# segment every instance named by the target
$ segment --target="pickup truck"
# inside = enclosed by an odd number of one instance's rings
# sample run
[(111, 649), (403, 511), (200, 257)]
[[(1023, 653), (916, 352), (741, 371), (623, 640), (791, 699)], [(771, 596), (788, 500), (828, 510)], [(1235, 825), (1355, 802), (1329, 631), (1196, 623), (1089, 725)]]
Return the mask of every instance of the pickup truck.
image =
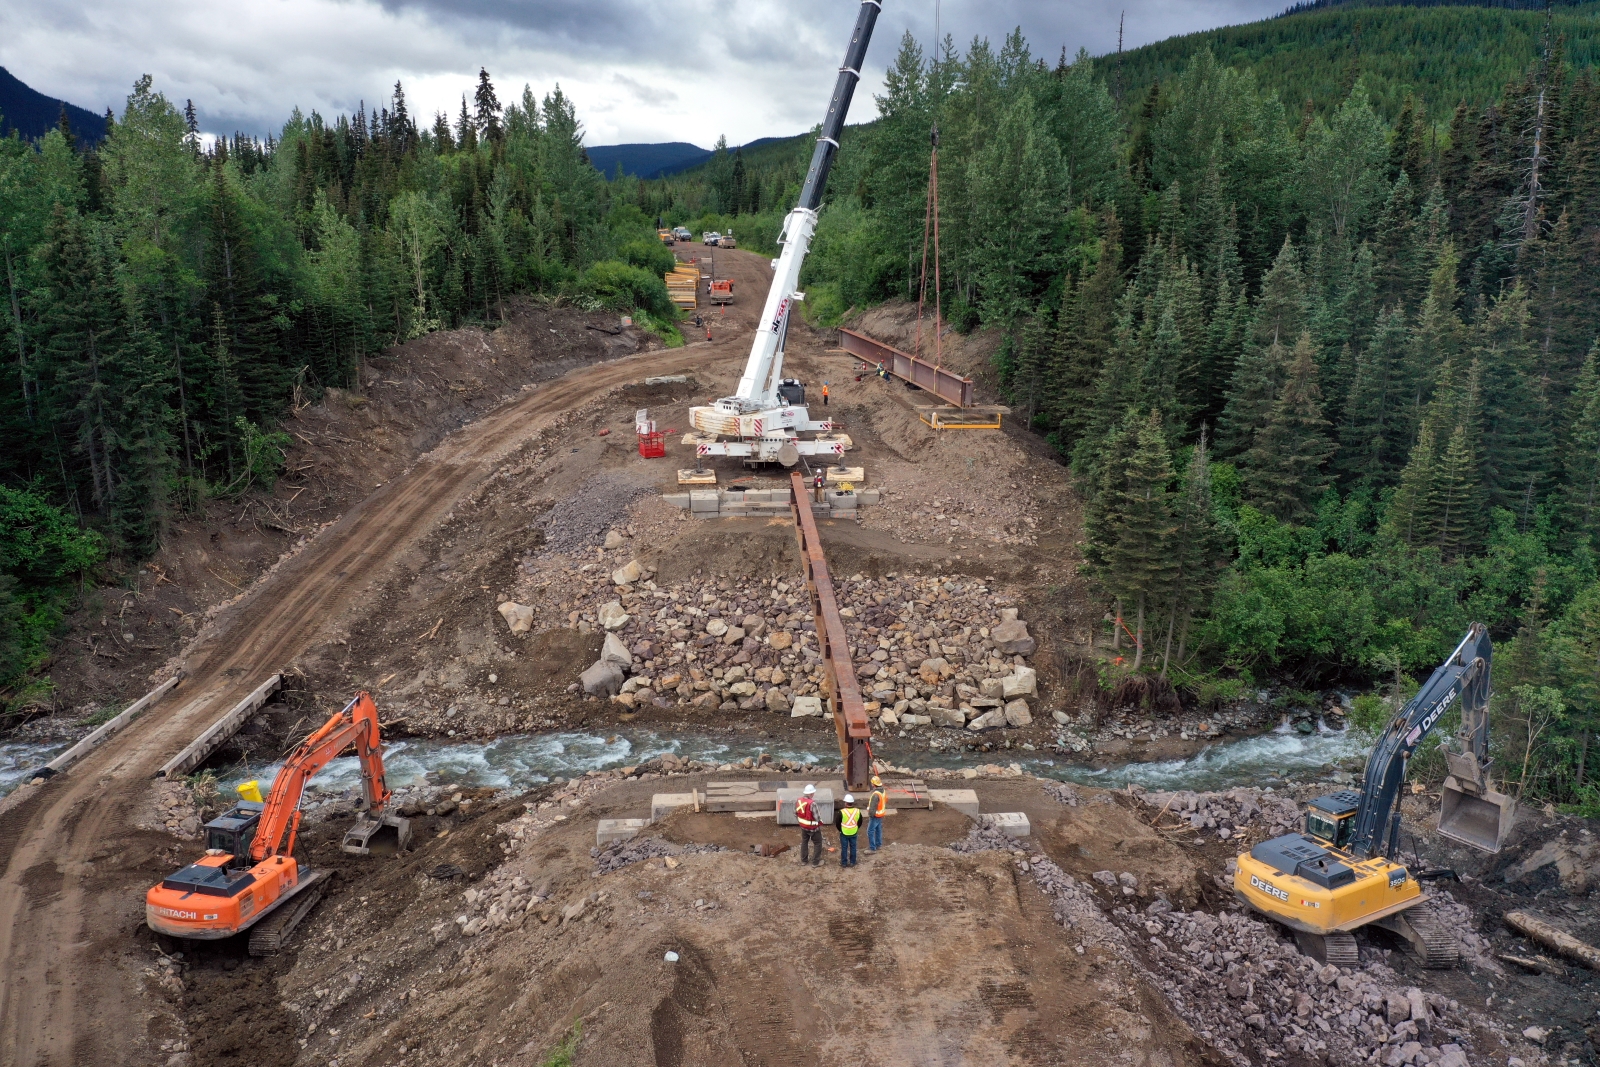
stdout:
[(672, 234), (675, 240), (680, 241), (691, 241), (693, 236), (691, 231), (685, 227), (680, 226), (672, 229)]
[(702, 234), (703, 244), (709, 246), (718, 246), (721, 235), (716, 231), (707, 231)]

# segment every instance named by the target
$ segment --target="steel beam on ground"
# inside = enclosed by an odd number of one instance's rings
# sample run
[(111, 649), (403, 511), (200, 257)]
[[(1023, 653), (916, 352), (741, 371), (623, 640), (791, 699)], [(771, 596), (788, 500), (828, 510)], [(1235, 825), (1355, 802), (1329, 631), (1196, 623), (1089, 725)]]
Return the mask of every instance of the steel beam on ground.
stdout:
[(890, 373), (958, 407), (971, 407), (975, 402), (975, 388), (972, 380), (849, 329), (840, 328), (841, 345), (845, 350), (874, 365), (882, 362)]
[(849, 790), (865, 790), (870, 783), (872, 764), (870, 723), (850, 656), (846, 631), (839, 610), (803, 474), (791, 472), (790, 504), (824, 667), (824, 693), (832, 711), (839, 740), (845, 784)]

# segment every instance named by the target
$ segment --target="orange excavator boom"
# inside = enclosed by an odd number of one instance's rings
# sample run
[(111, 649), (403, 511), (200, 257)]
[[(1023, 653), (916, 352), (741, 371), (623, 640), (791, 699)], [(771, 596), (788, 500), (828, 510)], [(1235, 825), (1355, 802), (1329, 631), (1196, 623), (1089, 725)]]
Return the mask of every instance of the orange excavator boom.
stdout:
[(292, 855), (301, 817), (300, 804), (306, 783), (327, 764), (354, 744), (361, 767), (367, 814), (380, 817), (392, 794), (385, 782), (379, 722), (374, 701), (366, 691), (361, 691), (348, 705), (296, 748), (275, 780), (262, 812), (260, 827), (251, 846), (251, 858), (255, 863), (274, 855)]

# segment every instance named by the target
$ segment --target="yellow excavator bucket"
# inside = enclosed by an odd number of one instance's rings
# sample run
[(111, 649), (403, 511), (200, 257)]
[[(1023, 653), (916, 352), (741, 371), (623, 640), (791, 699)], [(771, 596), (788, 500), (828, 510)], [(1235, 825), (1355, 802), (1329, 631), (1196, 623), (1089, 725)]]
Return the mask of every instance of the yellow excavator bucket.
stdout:
[(1498, 853), (1514, 821), (1516, 801), (1511, 796), (1497, 792), (1486, 782), (1481, 785), (1449, 775), (1442, 786), (1439, 831), (1442, 836), (1489, 853)]

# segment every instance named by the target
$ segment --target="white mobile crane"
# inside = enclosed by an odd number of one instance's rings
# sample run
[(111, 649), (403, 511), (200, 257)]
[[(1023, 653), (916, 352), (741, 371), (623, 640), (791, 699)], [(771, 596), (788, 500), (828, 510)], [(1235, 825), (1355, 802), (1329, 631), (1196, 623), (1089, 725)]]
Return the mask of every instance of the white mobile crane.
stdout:
[(697, 454), (742, 457), (748, 462), (776, 462), (792, 467), (802, 455), (842, 455), (842, 443), (827, 439), (800, 439), (800, 432), (831, 432), (831, 421), (812, 421), (805, 403), (804, 385), (797, 380), (783, 377), (784, 343), (793, 306), (805, 296), (797, 290), (802, 265), (817, 225), (820, 204), (849, 106), (881, 4), (880, 0), (862, 0), (856, 23), (798, 203), (785, 220), (779, 239), (783, 251), (774, 263), (774, 275), (747, 363), (735, 394), (690, 410), (691, 423), (700, 434)]

